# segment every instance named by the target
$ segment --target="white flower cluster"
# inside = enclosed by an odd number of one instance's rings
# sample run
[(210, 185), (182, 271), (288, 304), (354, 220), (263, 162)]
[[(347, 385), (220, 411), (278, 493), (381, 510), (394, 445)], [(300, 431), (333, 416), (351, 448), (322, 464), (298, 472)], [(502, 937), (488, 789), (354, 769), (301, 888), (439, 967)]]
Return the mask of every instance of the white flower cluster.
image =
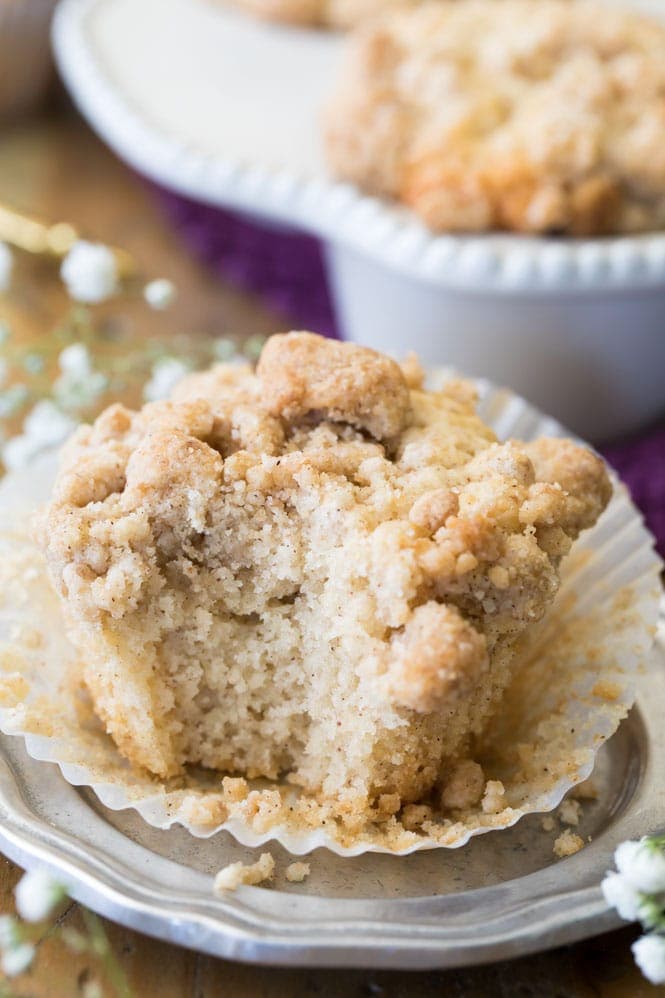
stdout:
[(167, 398), (175, 386), (191, 370), (186, 363), (173, 357), (164, 357), (155, 362), (151, 371), (151, 376), (144, 386), (143, 395), (145, 400), (151, 402)]
[[(38, 868), (25, 874), (15, 888), (16, 908), (19, 916), (26, 922), (34, 923), (44, 921), (65, 897), (67, 892), (46, 870)], [(30, 965), (35, 955), (35, 947), (29, 939), (25, 938), (24, 929), (18, 919), (9, 915), (2, 915), (0, 919), (0, 966), (7, 977), (14, 977), (24, 972)]]
[(152, 309), (159, 311), (167, 309), (174, 302), (176, 295), (176, 289), (173, 283), (169, 280), (165, 278), (152, 280), (144, 286), (143, 293), (145, 300)]
[(608, 904), (616, 909), (621, 918), (631, 921), (639, 921), (650, 933), (641, 937), (632, 947), (635, 959), (645, 977), (654, 984), (665, 984), (665, 837), (645, 837), (638, 841), (631, 840), (621, 843), (616, 850), (614, 857), (618, 872), (608, 872), (601, 885), (603, 894)]
[[(53, 399), (43, 399), (37, 402), (25, 418), (21, 434), (5, 442), (1, 451), (2, 460), (8, 470), (15, 470), (26, 466), (40, 453), (61, 443), (75, 428), (77, 421), (68, 414), (90, 407), (108, 386), (108, 379), (103, 373), (94, 370), (87, 347), (81, 343), (74, 343), (63, 349), (58, 358), (60, 374), (53, 385)], [(24, 386), (14, 386), (0, 395), (0, 418), (10, 414), (26, 400), (27, 390)]]
[[(87, 304), (95, 304), (108, 300), (120, 291), (120, 276), (116, 254), (108, 246), (79, 239), (70, 249), (61, 264), (60, 273), (69, 295), (75, 301)], [(173, 282), (165, 278), (158, 278), (147, 283), (143, 289), (143, 298), (152, 309), (160, 311), (168, 308), (176, 298), (176, 289)], [(0, 243), (0, 292), (8, 287), (11, 270), (11, 255), (4, 245)]]
[(53, 396), (62, 409), (69, 411), (86, 408), (92, 405), (108, 386), (108, 379), (103, 373), (94, 370), (88, 349), (83, 343), (72, 343), (60, 353), (58, 360), (60, 375), (53, 384)]
[(2, 459), (8, 471), (25, 467), (41, 452), (60, 443), (72, 432), (76, 425), (75, 421), (61, 411), (50, 399), (38, 401), (24, 420), (22, 433), (6, 442), (2, 447)]
[(116, 258), (111, 249), (101, 244), (80, 240), (72, 246), (63, 261), (60, 272), (70, 297), (77, 302), (93, 304), (107, 300), (117, 292), (119, 278)]

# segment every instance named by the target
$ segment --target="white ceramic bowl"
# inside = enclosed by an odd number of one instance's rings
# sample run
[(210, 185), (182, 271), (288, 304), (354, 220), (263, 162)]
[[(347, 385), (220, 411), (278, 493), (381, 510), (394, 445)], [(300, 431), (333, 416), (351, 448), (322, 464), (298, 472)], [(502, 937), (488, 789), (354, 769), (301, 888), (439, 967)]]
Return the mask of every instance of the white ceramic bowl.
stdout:
[(401, 355), (413, 348), (429, 363), (444, 363), (511, 387), (587, 438), (595, 441), (627, 433), (657, 417), (665, 408), (665, 233), (594, 240), (552, 240), (509, 235), (433, 236), (410, 214), (334, 181), (326, 173), (320, 139), (320, 111), (332, 86), (343, 42), (339, 36), (263, 23), (209, 0), (61, 0), (54, 23), (54, 48), (63, 77), (82, 112), (119, 155), (146, 175), (172, 189), (208, 203), (248, 213), (263, 221), (316, 234), (323, 239), (335, 307), (345, 336)]

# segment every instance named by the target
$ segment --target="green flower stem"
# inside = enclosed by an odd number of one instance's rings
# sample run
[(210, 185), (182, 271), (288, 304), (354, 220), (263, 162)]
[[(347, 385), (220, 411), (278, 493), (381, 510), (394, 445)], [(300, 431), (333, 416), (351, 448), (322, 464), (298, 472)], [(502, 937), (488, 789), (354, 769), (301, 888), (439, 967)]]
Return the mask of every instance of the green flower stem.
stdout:
[(114, 954), (101, 920), (91, 911), (81, 905), (80, 911), (89, 935), (91, 949), (102, 961), (109, 980), (119, 998), (132, 998), (132, 992), (125, 974), (120, 964)]
[(644, 929), (656, 931), (662, 935), (665, 931), (665, 915), (664, 904), (662, 896), (656, 895), (652, 895), (641, 893), (642, 900), (639, 911), (639, 919)]

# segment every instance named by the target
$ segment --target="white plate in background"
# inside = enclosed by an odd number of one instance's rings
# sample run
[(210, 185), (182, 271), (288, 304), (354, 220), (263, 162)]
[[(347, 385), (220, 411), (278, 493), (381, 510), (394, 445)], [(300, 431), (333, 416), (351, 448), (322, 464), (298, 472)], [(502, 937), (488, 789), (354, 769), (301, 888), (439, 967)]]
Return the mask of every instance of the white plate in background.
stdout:
[(665, 370), (665, 233), (597, 239), (551, 239), (512, 235), (432, 235), (411, 213), (332, 180), (325, 169), (320, 132), (321, 107), (332, 87), (344, 36), (262, 22), (233, 8), (206, 0), (61, 0), (54, 22), (54, 48), (63, 77), (84, 115), (120, 156), (145, 175), (189, 197), (322, 237), (340, 327), (348, 337), (398, 354), (415, 348), (428, 363), (442, 362), (510, 386), (592, 441), (627, 432), (655, 418), (665, 407), (661, 373)]

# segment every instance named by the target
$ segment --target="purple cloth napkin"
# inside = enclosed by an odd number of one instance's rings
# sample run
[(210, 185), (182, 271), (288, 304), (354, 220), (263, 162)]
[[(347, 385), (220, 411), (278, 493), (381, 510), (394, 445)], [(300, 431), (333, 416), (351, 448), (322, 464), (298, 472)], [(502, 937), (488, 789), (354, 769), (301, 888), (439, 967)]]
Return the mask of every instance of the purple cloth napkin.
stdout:
[(665, 424), (619, 443), (601, 446), (601, 451), (607, 460), (617, 471), (622, 479), (628, 486), (636, 504), (644, 514), (647, 525), (656, 538), (659, 553), (665, 558)]
[[(235, 214), (201, 204), (159, 188), (155, 188), (160, 203), (192, 252), (225, 278), (247, 291), (259, 295), (267, 305), (284, 318), (285, 326), (309, 329), (332, 336), (338, 335), (331, 298), (327, 285), (320, 243), (313, 237), (262, 227)], [(602, 453), (630, 488), (634, 500), (643, 513), (649, 528), (656, 536), (659, 552), (665, 557), (665, 424), (625, 441), (601, 447)]]
[(286, 326), (312, 330), (333, 337), (338, 336), (331, 299), (327, 286), (320, 243), (316, 238), (297, 233), (261, 227), (233, 213), (201, 204), (160, 188), (154, 188), (161, 205), (191, 251), (222, 276), (243, 290), (259, 295), (267, 306), (283, 317)]

